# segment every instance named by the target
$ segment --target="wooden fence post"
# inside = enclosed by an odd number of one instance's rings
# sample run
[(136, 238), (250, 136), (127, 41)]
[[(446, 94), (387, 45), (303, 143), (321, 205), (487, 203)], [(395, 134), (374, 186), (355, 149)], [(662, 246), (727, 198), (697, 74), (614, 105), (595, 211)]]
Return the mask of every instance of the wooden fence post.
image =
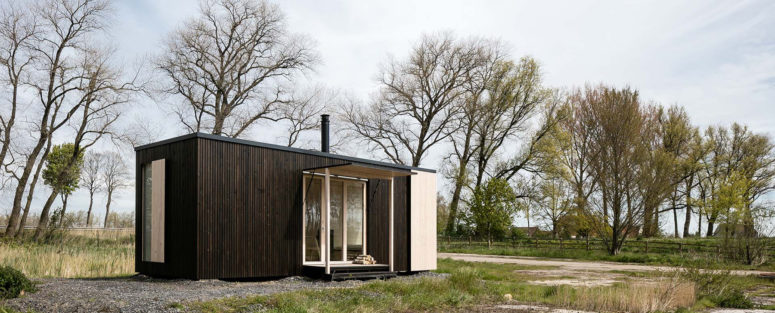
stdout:
[(589, 236), (587, 236), (586, 239), (586, 250), (589, 251), (590, 249), (590, 243)]
[(472, 239), (470, 235), (468, 237), (468, 246), (470, 247), (472, 244)]
[(678, 243), (679, 247), (679, 251), (682, 255), (683, 251), (683, 243), (680, 242)]
[(644, 241), (645, 245), (645, 253), (648, 254), (649, 252), (648, 240), (646, 240)]

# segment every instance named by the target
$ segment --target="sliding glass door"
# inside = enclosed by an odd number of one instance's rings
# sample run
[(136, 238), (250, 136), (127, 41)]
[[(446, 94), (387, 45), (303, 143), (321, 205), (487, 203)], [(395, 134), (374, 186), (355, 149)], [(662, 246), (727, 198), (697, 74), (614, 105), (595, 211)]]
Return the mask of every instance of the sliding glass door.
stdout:
[[(351, 261), (357, 256), (365, 253), (365, 182), (357, 180), (331, 179), (330, 184), (331, 202), (329, 238), (330, 261)], [(304, 208), (304, 262), (323, 262), (322, 255), (323, 241), (320, 237), (324, 236), (323, 200), (323, 178), (317, 177), (305, 177)]]

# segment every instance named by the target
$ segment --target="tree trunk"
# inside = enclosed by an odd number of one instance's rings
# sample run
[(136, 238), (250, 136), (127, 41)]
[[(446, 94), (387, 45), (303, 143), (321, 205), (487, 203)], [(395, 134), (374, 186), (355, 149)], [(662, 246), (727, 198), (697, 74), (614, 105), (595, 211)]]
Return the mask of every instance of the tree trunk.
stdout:
[(462, 183), (456, 183), (452, 198), (450, 202), (449, 213), (449, 217), (447, 222), (446, 229), (447, 234), (454, 234), (455, 230), (457, 219), (458, 208), (462, 190)]
[(64, 221), (64, 220), (66, 216), (66, 212), (69, 195), (67, 194), (65, 194), (62, 200), (62, 209), (61, 216), (59, 221), (59, 225), (58, 225), (60, 228), (65, 226)]
[(112, 198), (112, 194), (113, 190), (109, 189), (108, 192), (107, 202), (106, 205), (106, 214), (104, 220), (104, 228), (107, 228), (109, 215), (110, 211), (110, 207)]
[[(679, 232), (677, 216), (677, 196), (674, 192), (674, 194), (672, 198), (672, 208), (674, 220), (674, 236), (675, 238), (679, 238)], [(676, 193), (677, 191), (677, 186), (676, 188)]]
[(49, 211), (58, 193), (54, 190), (52, 190), (48, 198), (45, 203), (41, 213), (41, 216), (34, 235), (35, 240), (40, 240), (43, 236), (45, 230), (47, 226), (49, 219)]
[[(24, 169), (15, 190), (11, 213), (8, 222), (5, 234), (8, 237), (15, 235), (20, 222), (21, 204), (22, 198), (35, 163), (39, 154), (47, 140), (47, 135), (45, 131), (41, 131), (41, 135), (39, 138), (37, 143), (29, 155), (25, 164)], [(42, 124), (45, 129), (47, 122)]]
[(18, 237), (23, 233), (23, 228), (26, 224), (26, 222), (31, 207), (31, 203), (33, 199), (34, 192), (38, 182), (42, 168), (48, 155), (52, 144), (50, 139), (48, 142), (41, 158), (38, 164), (30, 185), (25, 205), (16, 234), (13, 236)]
[(711, 216), (708, 217), (708, 226), (707, 230), (706, 237), (711, 237), (713, 236), (715, 220), (715, 218), (712, 213)]
[(690, 231), (690, 225), (692, 212), (691, 201), (691, 194), (693, 179), (693, 177), (690, 177), (686, 185), (685, 206), (685, 218), (683, 230), (683, 237), (687, 237), (691, 236)]
[(89, 207), (88, 205), (86, 224), (87, 228), (90, 227), (91, 223), (91, 216), (93, 205), (93, 203), (94, 191), (92, 190), (89, 191), (90, 196)]

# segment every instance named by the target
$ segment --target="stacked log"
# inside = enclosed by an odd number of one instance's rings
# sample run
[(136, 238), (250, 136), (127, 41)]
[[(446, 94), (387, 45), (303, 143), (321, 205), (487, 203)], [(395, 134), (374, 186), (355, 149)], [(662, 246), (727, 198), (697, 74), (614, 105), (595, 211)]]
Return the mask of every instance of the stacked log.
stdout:
[(376, 264), (376, 260), (370, 255), (358, 255), (353, 262), (355, 264)]

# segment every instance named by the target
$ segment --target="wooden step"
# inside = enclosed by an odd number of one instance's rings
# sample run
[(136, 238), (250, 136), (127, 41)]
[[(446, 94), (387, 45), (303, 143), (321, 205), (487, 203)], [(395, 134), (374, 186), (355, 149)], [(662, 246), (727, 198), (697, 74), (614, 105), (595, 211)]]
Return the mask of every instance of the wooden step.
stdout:
[(332, 281), (337, 281), (359, 279), (359, 280), (378, 279), (387, 279), (391, 278), (396, 277), (396, 272), (384, 271), (359, 271), (357, 272), (333, 272), (329, 275), (324, 275), (324, 279)]

